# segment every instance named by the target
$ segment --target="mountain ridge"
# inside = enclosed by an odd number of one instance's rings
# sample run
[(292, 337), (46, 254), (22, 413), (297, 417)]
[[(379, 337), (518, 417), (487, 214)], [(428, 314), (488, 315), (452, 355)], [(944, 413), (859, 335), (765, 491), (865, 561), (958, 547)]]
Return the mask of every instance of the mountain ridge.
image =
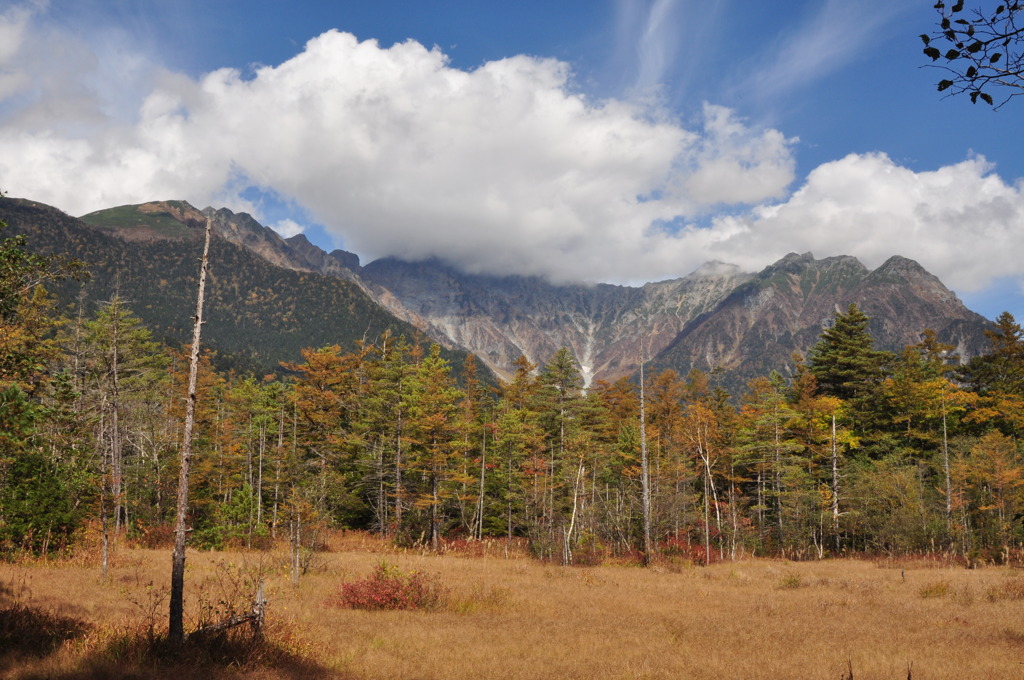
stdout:
[[(692, 369), (729, 371), (732, 387), (769, 370), (792, 371), (792, 353), (805, 353), (836, 313), (857, 302), (872, 319), (870, 329), (882, 349), (895, 349), (914, 343), (925, 328), (933, 328), (966, 359), (987, 349), (984, 330), (990, 322), (967, 309), (955, 294), (913, 260), (896, 254), (871, 271), (855, 257), (844, 255), (815, 259), (812, 253), (790, 253), (756, 273), (746, 273), (727, 263), (709, 262), (686, 276), (635, 286), (607, 284), (552, 284), (537, 276), (498, 276), (467, 274), (437, 258), (413, 263), (386, 257), (361, 265), (358, 256), (344, 251), (325, 252), (300, 235), (284, 239), (246, 214), (210, 208), (199, 211), (181, 200), (136, 205), (137, 213), (161, 216), (178, 214), (190, 225), (197, 215), (211, 215), (219, 235), (282, 267), (319, 273), (353, 282), (376, 303), (446, 346), (473, 352), (496, 374), (508, 378), (514, 371), (513, 363), (521, 354), (534, 364), (542, 364), (563, 345), (575, 354), (585, 383), (634, 376), (643, 360), (684, 374)], [(103, 228), (137, 230), (140, 218), (128, 218), (127, 206), (121, 206), (119, 228), (107, 210), (82, 217), (107, 223)]]
[[(349, 352), (362, 340), (372, 342), (386, 331), (420, 345), (428, 341), (424, 333), (388, 313), (353, 282), (307, 270), (279, 266), (216, 233), (211, 242), (211, 263), (207, 285), (207, 316), (204, 322), (204, 347), (219, 351), (215, 361), (220, 367), (263, 373), (280, 371), (279, 361), (301, 362), (301, 350), (338, 344)], [(25, 199), (4, 198), (0, 203), (0, 218), (10, 225), (3, 233), (26, 234), (29, 247), (38, 253), (70, 255), (83, 261), (92, 275), (84, 287), (73, 281), (52, 285), (62, 305), (74, 305), (80, 291), (88, 308), (118, 294), (160, 341), (183, 346), (190, 338), (205, 214), (188, 205), (172, 206), (185, 220), (177, 230), (160, 221), (171, 213), (163, 209), (141, 214), (144, 220), (156, 220), (159, 230), (150, 222), (131, 227), (145, 234), (124, 234), (125, 227), (95, 227), (48, 205)], [(444, 351), (456, 370), (461, 370), (465, 351)], [(139, 211), (121, 211), (120, 219), (139, 220)], [(485, 370), (481, 378), (492, 380)]]

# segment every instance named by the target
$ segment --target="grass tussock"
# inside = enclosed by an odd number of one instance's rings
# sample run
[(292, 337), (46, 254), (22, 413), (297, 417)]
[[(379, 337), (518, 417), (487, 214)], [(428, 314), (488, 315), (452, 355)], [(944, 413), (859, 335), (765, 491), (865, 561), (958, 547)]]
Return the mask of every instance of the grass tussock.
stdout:
[(778, 589), (788, 590), (797, 589), (806, 585), (802, 576), (796, 573), (790, 573), (781, 577), (778, 584)]
[(1001, 583), (993, 585), (986, 592), (987, 599), (992, 602), (996, 602), (1004, 600), (1009, 600), (1013, 601), (1024, 600), (1024, 578), (1014, 577), (1006, 580)]
[(950, 585), (948, 581), (942, 580), (931, 582), (921, 586), (918, 590), (918, 593), (921, 598), (927, 599), (940, 598), (945, 597), (950, 594)]

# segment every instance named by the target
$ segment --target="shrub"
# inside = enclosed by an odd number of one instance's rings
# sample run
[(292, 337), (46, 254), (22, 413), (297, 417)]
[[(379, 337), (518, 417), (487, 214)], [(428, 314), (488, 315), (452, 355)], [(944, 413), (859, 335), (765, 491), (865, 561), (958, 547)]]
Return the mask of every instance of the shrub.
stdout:
[(1016, 578), (1012, 578), (999, 585), (994, 585), (989, 588), (987, 592), (987, 599), (993, 602), (1003, 600), (1019, 600), (1024, 599), (1024, 579)]
[(370, 577), (342, 584), (338, 595), (337, 606), (356, 609), (373, 610), (432, 610), (437, 609), (446, 604), (449, 592), (436, 577), (415, 571), (406, 572), (382, 560)]
[(949, 582), (944, 581), (938, 581), (922, 586), (918, 591), (919, 596), (926, 599), (933, 598), (939, 598), (944, 597), (949, 594), (950, 590)]
[(573, 564), (577, 566), (599, 566), (603, 563), (606, 551), (604, 546), (598, 537), (593, 532), (584, 532), (580, 537), (576, 548), (573, 554)]
[[(681, 559), (692, 564), (704, 565), (708, 563), (708, 555), (703, 544), (691, 542), (689, 538), (685, 537), (681, 538), (670, 537), (662, 543), (659, 550), (662, 555), (670, 559)], [(710, 561), (714, 561), (713, 553)]]
[(797, 589), (803, 587), (804, 583), (802, 577), (798, 574), (789, 573), (781, 577), (778, 587), (781, 589)]

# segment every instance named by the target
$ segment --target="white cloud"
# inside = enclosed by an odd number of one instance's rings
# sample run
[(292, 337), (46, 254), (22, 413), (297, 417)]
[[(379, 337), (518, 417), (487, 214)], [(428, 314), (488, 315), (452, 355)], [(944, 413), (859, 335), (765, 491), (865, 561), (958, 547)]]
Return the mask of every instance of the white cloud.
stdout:
[(283, 238), (289, 238), (304, 232), (305, 228), (293, 220), (285, 218), (269, 226)]
[[(361, 256), (443, 257), (473, 272), (542, 274), (557, 280), (645, 281), (686, 274), (711, 259), (758, 269), (791, 251), (828, 255), (853, 254), (872, 267), (895, 253), (915, 258), (950, 285), (964, 289), (984, 288), (993, 277), (1020, 275), (1013, 255), (1024, 250), (1022, 187), (1008, 185), (979, 157), (931, 172), (912, 172), (880, 154), (853, 155), (818, 167), (794, 193), (793, 141), (777, 130), (752, 128), (727, 109), (706, 105), (699, 125), (687, 128), (655, 108), (617, 100), (592, 101), (577, 92), (564, 62), (521, 56), (486, 63), (472, 72), (451, 68), (444, 54), (411, 41), (387, 47), (332, 30), (310, 41), (299, 55), (278, 66), (261, 68), (246, 78), (227, 68), (196, 79), (163, 71), (127, 43), (99, 51), (72, 37), (54, 58), (39, 61), (36, 34), (56, 35), (8, 12), (0, 23), (15, 47), (0, 55), (2, 72), (30, 83), (68, 83), (67, 91), (50, 85), (24, 89), (0, 99), (0, 188), (79, 214), (120, 204), (176, 198), (260, 214), (259, 204), (245, 198), (253, 187), (275, 194), (336, 235)], [(132, 75), (125, 90), (112, 94), (101, 76), (118, 70)], [(300, 226), (288, 219), (274, 226), (293, 234)]]
[(975, 158), (931, 172), (914, 172), (898, 165), (883, 154), (855, 154), (817, 167), (809, 176), (805, 184), (784, 203), (758, 209), (746, 217), (721, 219), (711, 230), (731, 235), (714, 248), (723, 260), (730, 253), (732, 260), (753, 269), (788, 252), (812, 251), (818, 257), (844, 254), (857, 256), (867, 267), (875, 267), (895, 253), (913, 258), (953, 288), (972, 292), (984, 288), (1000, 277), (1021, 277), (1019, 254), (1024, 248), (1024, 184), (1010, 185), (1003, 181), (983, 158)]
[(893, 17), (910, 9), (915, 4), (904, 0), (862, 0), (858, 3), (844, 0), (827, 0), (821, 3), (809, 3), (817, 9), (800, 25), (792, 26), (758, 58), (758, 65), (743, 82), (737, 83), (735, 90), (757, 101), (776, 101), (788, 97), (794, 91), (812, 84), (852, 62), (862, 58), (879, 44), (881, 35), (893, 25)]
[[(110, 118), (105, 128), (78, 135), (20, 124), (16, 112), (0, 129), (0, 181), (10, 192), (48, 201), (76, 214), (116, 204), (179, 196), (203, 204), (219, 197), (235, 208), (251, 184), (297, 204), (363, 256), (445, 257), (476, 271), (542, 273), (560, 279), (631, 278), (651, 263), (648, 253), (666, 238), (653, 224), (701, 214), (713, 203), (756, 202), (780, 196), (794, 177), (788, 142), (775, 130), (749, 130), (726, 110), (707, 106), (703, 130), (688, 131), (656, 109), (614, 100), (594, 102), (575, 92), (565, 62), (521, 56), (490, 62), (471, 72), (451, 68), (443, 54), (411, 41), (385, 48), (333, 30), (310, 41), (303, 52), (280, 66), (260, 68), (249, 80), (232, 70), (219, 70), (198, 80), (162, 73), (129, 124)], [(84, 113), (102, 110), (103, 92), (92, 88), (78, 110)], [(673, 262), (659, 262), (657, 276), (679, 273)], [(45, 95), (28, 106), (46, 105)]]

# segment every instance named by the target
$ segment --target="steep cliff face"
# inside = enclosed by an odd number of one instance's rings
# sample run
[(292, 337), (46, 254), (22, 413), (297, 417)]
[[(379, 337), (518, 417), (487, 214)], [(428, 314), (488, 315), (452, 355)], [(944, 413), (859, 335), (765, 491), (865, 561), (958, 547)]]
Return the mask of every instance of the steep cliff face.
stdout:
[(595, 379), (613, 380), (637, 371), (642, 356), (653, 357), (672, 341), (689, 320), (711, 309), (748, 276), (729, 266), (713, 265), (682, 279), (648, 284), (639, 288), (603, 284), (555, 286), (537, 277), (493, 277), (463, 274), (439, 261), (409, 263), (386, 258), (369, 264), (359, 274), (371, 292), (397, 315), (422, 327), (440, 340), (473, 351), (497, 374), (509, 376), (513, 370), (513, 362), (522, 354), (534, 363), (543, 364), (562, 346), (570, 348), (578, 359), (586, 384)]
[(340, 250), (335, 250), (330, 253), (324, 251), (310, 242), (304, 234), (299, 234), (283, 240), (296, 256), (313, 270), (323, 274), (337, 276), (341, 278), (352, 279), (360, 266), (359, 257), (355, 254)]
[(835, 257), (816, 260), (809, 253), (802, 255), (791, 254), (767, 268), (729, 295), (714, 311), (690, 323), (656, 360), (656, 366), (686, 372), (695, 367), (702, 370), (726, 369), (728, 386), (737, 390), (749, 379), (776, 370), (785, 373), (793, 369), (792, 353), (806, 354), (837, 311), (843, 311), (854, 302), (871, 318), (869, 329), (879, 348), (897, 351), (920, 340), (922, 330), (932, 328), (943, 341), (956, 345), (964, 358), (981, 352), (988, 345), (983, 333), (989, 322), (966, 308), (939, 280), (910, 259), (894, 257), (872, 272), (853, 257)]
[(409, 263), (386, 257), (361, 267), (357, 255), (338, 250), (328, 254), (301, 235), (284, 239), (246, 214), (208, 208), (200, 212), (183, 201), (165, 201), (101, 211), (82, 218), (133, 238), (180, 238), (196, 232), (211, 214), (217, 234), (285, 269), (319, 273), (354, 282), (379, 305), (422, 330), (444, 346), (472, 351), (496, 374), (507, 377), (513, 373), (513, 362), (522, 354), (535, 364), (543, 364), (563, 345), (574, 352), (586, 383), (636, 374), (641, 358), (653, 361), (653, 369), (672, 368), (683, 375), (694, 367), (704, 370), (724, 369), (728, 386), (739, 390), (747, 379), (776, 370), (791, 371), (793, 352), (806, 353), (836, 312), (855, 302), (872, 318), (870, 329), (881, 348), (896, 350), (918, 341), (921, 330), (932, 328), (966, 358), (985, 350), (985, 319), (970, 311), (937, 279), (912, 260), (895, 256), (872, 272), (851, 256), (816, 259), (810, 254), (790, 254), (755, 275), (741, 272), (734, 266), (714, 262), (685, 277), (633, 287), (609, 285), (553, 285), (537, 277), (467, 275), (438, 260)]

